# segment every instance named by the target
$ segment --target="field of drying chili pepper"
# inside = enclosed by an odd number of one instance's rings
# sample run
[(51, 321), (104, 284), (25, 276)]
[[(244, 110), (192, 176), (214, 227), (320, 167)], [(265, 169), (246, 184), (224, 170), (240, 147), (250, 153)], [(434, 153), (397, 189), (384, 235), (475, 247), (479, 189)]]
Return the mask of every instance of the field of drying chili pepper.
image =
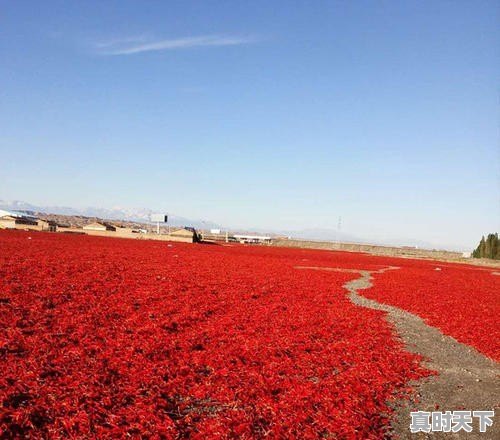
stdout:
[(373, 288), (363, 292), (363, 295), (380, 302), (393, 305), (420, 316), (430, 325), (453, 337), (460, 342), (471, 346), (496, 361), (500, 361), (500, 278), (494, 270), (490, 268), (422, 261), (414, 261), (409, 264), (405, 261), (399, 261), (400, 270), (389, 271), (377, 276)]
[[(468, 333), (463, 339), (488, 354), (499, 355), (490, 337), (480, 334), (492, 331), (493, 315), (484, 320), (475, 284), (480, 277), (496, 278), (489, 273), (456, 267), (433, 272), (436, 263), (384, 258), (347, 253), (263, 247), (200, 245), (0, 230), (0, 437), (61, 438), (264, 438), (383, 438), (391, 416), (387, 402), (408, 391), (408, 381), (428, 375), (417, 356), (406, 352), (381, 313), (351, 304), (342, 285), (359, 275), (354, 273), (296, 270), (300, 266), (376, 269), (392, 264), (402, 266), (401, 270), (375, 276), (374, 297), (425, 315), (425, 303), (433, 306), (429, 320), (454, 336)], [(490, 288), (484, 284), (487, 309), (498, 296)], [(451, 295), (454, 305), (463, 308), (455, 320), (449, 321)], [(460, 275), (465, 278), (457, 281), (457, 295), (446, 287), (451, 278)], [(384, 282), (377, 288), (378, 276)]]

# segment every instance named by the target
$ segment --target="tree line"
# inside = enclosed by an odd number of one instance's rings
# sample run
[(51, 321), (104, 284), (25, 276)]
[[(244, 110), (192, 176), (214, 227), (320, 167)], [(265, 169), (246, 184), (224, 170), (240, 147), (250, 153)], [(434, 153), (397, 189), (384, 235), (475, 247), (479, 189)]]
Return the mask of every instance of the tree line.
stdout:
[(472, 257), (477, 258), (481, 258), (500, 259), (500, 244), (499, 240), (498, 233), (488, 235), (486, 239), (485, 239), (484, 235), (476, 249), (472, 253)]

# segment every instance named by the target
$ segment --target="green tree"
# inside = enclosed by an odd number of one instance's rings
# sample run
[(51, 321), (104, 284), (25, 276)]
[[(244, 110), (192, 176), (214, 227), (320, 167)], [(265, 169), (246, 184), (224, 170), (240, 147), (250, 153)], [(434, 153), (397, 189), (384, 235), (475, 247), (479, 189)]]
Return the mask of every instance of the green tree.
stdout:
[(498, 233), (490, 233), (485, 240), (484, 235), (476, 249), (472, 253), (473, 258), (481, 258), (500, 259), (500, 244), (499, 240)]
[(498, 232), (496, 235), (496, 247), (494, 257), (494, 259), (496, 259), (500, 260), (500, 240), (499, 242)]
[(492, 237), (491, 242), (491, 257), (489, 257), (494, 259), (494, 260), (498, 258), (498, 248), (500, 247), (500, 243), (498, 241), (498, 233), (494, 233), (496, 234), (491, 234)]
[(477, 248), (476, 249), (476, 253), (475, 257), (478, 258), (483, 258), (484, 256), (485, 244), (485, 240), (484, 235), (481, 239), (479, 244)]
[(482, 255), (483, 258), (491, 258), (491, 254), (492, 238), (492, 234), (488, 234), (487, 238), (485, 242), (484, 248), (484, 252)]

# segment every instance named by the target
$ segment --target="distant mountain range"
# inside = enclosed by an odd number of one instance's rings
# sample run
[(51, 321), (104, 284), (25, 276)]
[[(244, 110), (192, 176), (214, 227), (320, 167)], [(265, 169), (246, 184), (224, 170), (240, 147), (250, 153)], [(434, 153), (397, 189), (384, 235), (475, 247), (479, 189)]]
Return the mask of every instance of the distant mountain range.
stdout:
[(354, 243), (373, 244), (391, 246), (409, 246), (427, 249), (432, 249), (436, 247), (436, 245), (425, 241), (410, 239), (395, 239), (381, 240), (369, 239), (340, 231), (329, 229), (321, 229), (318, 228), (314, 229), (306, 229), (287, 232), (293, 237), (299, 237), (305, 239), (331, 241), (337, 241)]
[[(117, 220), (146, 223), (150, 221), (150, 215), (156, 211), (144, 208), (126, 208), (116, 207), (109, 209), (103, 208), (89, 207), (80, 209), (76, 208), (61, 206), (38, 206), (22, 201), (10, 201), (0, 200), (0, 209), (15, 211), (29, 211), (35, 213), (60, 214), (58, 215), (95, 217), (110, 220)], [(189, 226), (200, 229), (221, 228), (221, 226), (211, 221), (205, 221), (198, 219), (190, 219), (175, 215), (169, 215), (168, 222), (171, 226)]]
[[(405, 238), (381, 240), (366, 238), (331, 229), (316, 228), (297, 230), (287, 230), (259, 229), (243, 230), (220, 225), (214, 222), (197, 219), (191, 219), (177, 215), (169, 214), (169, 226), (189, 226), (199, 229), (227, 229), (233, 232), (248, 232), (288, 236), (292, 238), (323, 241), (335, 241), (393, 246), (410, 246), (425, 249), (444, 249), (445, 247), (424, 241)], [(38, 206), (22, 201), (10, 201), (0, 200), (0, 209), (8, 210), (27, 211), (42, 213), (75, 216), (96, 217), (101, 219), (116, 220), (145, 223), (150, 222), (150, 215), (156, 211), (145, 208), (128, 208), (116, 207), (108, 209), (104, 208), (89, 207), (80, 209), (62, 206)], [(445, 246), (449, 250), (464, 251), (463, 247), (455, 246)]]
[[(385, 240), (377, 239), (372, 239), (359, 236), (349, 233), (332, 229), (318, 228), (309, 228), (311, 229), (273, 231), (274, 233), (285, 236), (297, 239), (302, 239), (314, 241), (328, 241), (350, 243), (369, 244), (387, 246), (404, 246), (415, 247), (423, 249), (441, 249), (442, 247), (429, 242), (411, 239), (389, 239)], [(255, 231), (264, 233), (270, 231), (262, 230)]]

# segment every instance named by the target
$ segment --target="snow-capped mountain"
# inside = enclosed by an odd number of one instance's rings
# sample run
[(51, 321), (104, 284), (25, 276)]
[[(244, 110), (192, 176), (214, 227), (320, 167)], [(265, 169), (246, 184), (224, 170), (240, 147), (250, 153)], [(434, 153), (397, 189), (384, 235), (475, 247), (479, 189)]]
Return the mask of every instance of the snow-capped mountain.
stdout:
[[(81, 209), (63, 206), (38, 206), (22, 201), (15, 200), (11, 201), (0, 200), (0, 209), (11, 211), (28, 211), (34, 213), (46, 213), (73, 216), (95, 217), (103, 219), (128, 221), (137, 222), (150, 222), (150, 215), (155, 211), (145, 208), (124, 208), (120, 207), (108, 208), (87, 207)], [(169, 223), (173, 226), (190, 226), (202, 229), (215, 228), (219, 228), (222, 226), (210, 221), (204, 221), (200, 219), (191, 219), (176, 215), (169, 214)]]

